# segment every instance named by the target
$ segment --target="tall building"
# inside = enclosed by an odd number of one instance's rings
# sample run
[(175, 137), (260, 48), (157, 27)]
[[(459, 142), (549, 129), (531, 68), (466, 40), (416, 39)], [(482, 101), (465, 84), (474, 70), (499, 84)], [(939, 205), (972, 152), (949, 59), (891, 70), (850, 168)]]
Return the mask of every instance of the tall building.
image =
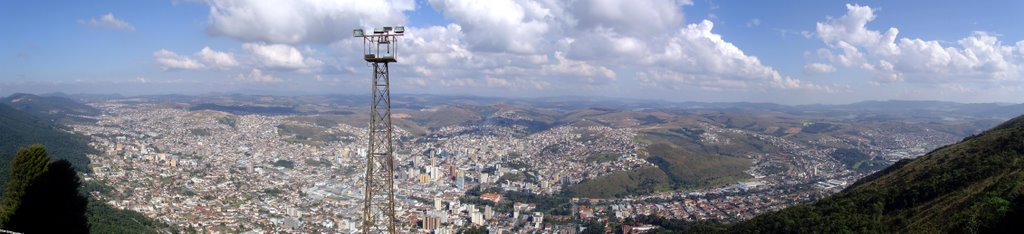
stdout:
[(426, 184), (430, 182), (431, 180), (431, 176), (430, 178), (429, 174), (420, 174), (418, 177), (418, 179), (419, 183), (424, 184)]
[(534, 212), (533, 219), (534, 227), (537, 228), (541, 228), (543, 223), (544, 216), (543, 213), (539, 212)]
[(435, 230), (439, 228), (440, 226), (440, 220), (438, 217), (431, 215), (426, 215), (423, 220), (423, 229), (430, 230)]
[(481, 226), (485, 224), (485, 220), (482, 213), (474, 210), (470, 214), (472, 224), (477, 225), (481, 225)]
[(444, 204), (440, 196), (435, 196), (434, 199), (434, 209), (437, 210), (443, 210), (444, 208)]
[(483, 215), (485, 220), (490, 220), (493, 218), (494, 214), (494, 212), (492, 206), (488, 205), (486, 206), (484, 206), (484, 210)]
[(461, 175), (458, 175), (456, 179), (456, 185), (457, 189), (461, 190), (465, 190), (465, 177)]
[(454, 163), (450, 163), (448, 166), (449, 171), (449, 175), (452, 180), (456, 179), (458, 174), (458, 170)]

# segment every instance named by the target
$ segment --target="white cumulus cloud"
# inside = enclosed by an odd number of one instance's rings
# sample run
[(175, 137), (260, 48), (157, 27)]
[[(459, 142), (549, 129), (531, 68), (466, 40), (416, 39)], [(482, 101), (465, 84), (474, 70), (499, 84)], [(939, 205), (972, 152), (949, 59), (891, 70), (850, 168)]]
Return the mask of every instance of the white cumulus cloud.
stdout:
[(207, 64), (208, 64), (212, 67), (215, 67), (223, 69), (228, 68), (240, 66), (238, 62), (233, 54), (225, 52), (216, 51), (207, 47), (203, 47), (197, 54), (198, 57)]
[(192, 70), (215, 69), (224, 70), (240, 66), (240, 64), (233, 54), (214, 50), (208, 47), (203, 48), (192, 56), (188, 56), (180, 55), (174, 52), (164, 49), (159, 50), (153, 53), (154, 58), (159, 65), (165, 70)]
[(153, 53), (154, 58), (159, 65), (165, 70), (183, 69), (186, 70), (195, 70), (204, 69), (205, 65), (194, 59), (179, 55), (171, 51), (165, 49), (161, 49)]
[(278, 83), (283, 81), (276, 78), (269, 74), (264, 73), (261, 69), (254, 68), (247, 74), (239, 74), (236, 78), (236, 80), (241, 81), (251, 82), (264, 83)]
[(577, 61), (565, 58), (560, 52), (556, 52), (554, 56), (556, 61), (555, 63), (542, 65), (541, 72), (547, 75), (582, 78), (587, 84), (603, 84), (612, 81), (616, 79), (616, 73), (612, 70), (606, 67), (587, 63), (582, 61)]
[(303, 56), (299, 50), (289, 45), (281, 44), (249, 43), (244, 43), (242, 46), (243, 49), (250, 52), (259, 63), (268, 68), (287, 69), (303, 71), (309, 71), (322, 65), (324, 63), (317, 59)]
[(966, 79), (971, 80), (1001, 81), (1012, 80), (1020, 81), (1019, 75), (1024, 67), (1024, 41), (1013, 43), (1005, 43), (995, 36), (984, 32), (975, 32), (969, 36), (956, 41), (956, 46), (945, 46), (937, 40), (929, 40), (917, 38), (898, 38), (898, 28), (891, 27), (884, 32), (868, 29), (866, 25), (876, 18), (876, 12), (872, 7), (848, 4), (845, 16), (817, 23), (816, 34), (829, 48), (818, 50), (821, 57), (840, 66), (859, 68), (875, 75), (876, 81), (885, 82), (909, 81), (914, 82), (935, 82), (939, 83), (960, 82)]
[[(830, 86), (811, 83), (783, 75), (714, 32), (714, 24), (708, 20), (686, 24), (683, 9), (691, 1), (669, 0), (639, 1), (621, 0), (565, 1), (543, 0), (499, 0), (491, 1), (429, 0), (430, 6), (451, 20), (451, 24), (409, 28), (399, 42), (399, 66), (392, 67), (393, 71), (415, 81), (407, 83), (419, 87), (437, 86), (442, 88), (474, 87), (513, 90), (535, 90), (568, 87), (581, 87), (588, 90), (614, 91), (626, 87), (639, 87), (638, 82), (669, 89), (660, 92), (673, 92), (670, 87), (675, 86), (709, 90), (802, 90), (835, 91)], [(289, 44), (270, 42), (246, 43), (242, 48), (254, 55), (256, 61), (268, 68), (288, 68), (309, 67), (304, 55)], [(336, 40), (329, 45), (335, 54), (348, 55), (324, 60), (323, 72), (337, 71), (356, 74), (364, 72), (360, 39)], [(260, 52), (272, 46), (277, 47), (273, 52)]]
[(77, 20), (78, 23), (92, 27), (104, 28), (116, 30), (131, 31), (135, 30), (134, 26), (127, 22), (121, 19), (116, 18), (112, 13), (107, 13), (96, 18), (92, 18), (87, 20)]
[[(409, 30), (404, 62), (414, 65), (410, 73), (422, 76), (436, 76), (453, 78), (441, 84), (452, 87), (472, 86), (484, 82), (465, 79), (499, 78), (515, 81), (534, 81), (539, 78), (547, 82), (562, 82), (589, 85), (605, 85), (616, 82), (618, 76), (637, 77), (643, 81), (705, 86), (709, 89), (747, 89), (751, 87), (777, 89), (831, 90), (828, 86), (813, 84), (779, 74), (774, 68), (764, 64), (712, 31), (714, 24), (707, 20), (686, 25), (682, 7), (693, 4), (689, 1), (660, 0), (648, 1), (609, 0), (579, 1), (513, 0), (485, 1), (431, 0), (430, 5), (455, 22), (445, 27), (414, 28)], [(520, 84), (528, 87), (530, 82), (510, 82), (510, 88)], [(664, 88), (672, 85), (657, 85)]]
[(550, 10), (533, 1), (496, 0), (482, 1), (436, 0), (430, 0), (432, 6), (447, 16), (459, 22), (467, 36), (469, 46), (477, 50), (486, 51), (496, 51), (520, 53), (531, 53), (540, 50), (542, 39), (547, 36), (550, 26), (546, 20), (552, 17)]
[[(773, 68), (762, 64), (758, 58), (746, 54), (735, 45), (722, 39), (721, 35), (712, 32), (714, 25), (711, 21), (705, 20), (699, 23), (687, 25), (668, 41), (663, 51), (653, 52), (645, 62), (658, 67), (665, 67), (672, 71), (641, 73), (642, 81), (651, 82), (672, 82), (706, 86), (712, 89), (744, 89), (751, 85), (784, 89), (796, 89), (827, 90), (829, 88), (804, 82), (794, 78), (783, 76)], [(669, 88), (680, 84), (668, 84)]]
[(688, 5), (692, 5), (692, 1), (661, 0), (633, 1), (629, 0), (595, 0), (591, 1), (577, 1), (567, 8), (572, 9), (572, 15), (578, 22), (578, 27), (585, 30), (602, 29), (609, 29), (617, 34), (656, 35), (674, 31), (684, 24), (684, 17), (681, 7)]
[(390, 25), (401, 25), (407, 21), (402, 12), (415, 9), (413, 0), (375, 0), (371, 1), (361, 0), (297, 0), (291, 1), (273, 0), (249, 1), (227, 0), (206, 0), (210, 8), (208, 32), (214, 35), (222, 35), (249, 42), (260, 41), (289, 44), (310, 43), (326, 44), (351, 37), (351, 29)]
[(462, 27), (456, 24), (450, 24), (446, 26), (433, 26), (425, 28), (411, 28), (401, 41), (400, 56), (403, 63), (407, 62), (415, 64), (422, 64), (440, 67), (445, 66), (450, 66), (469, 63), (473, 63), (473, 54), (463, 42), (464, 36), (462, 31)]

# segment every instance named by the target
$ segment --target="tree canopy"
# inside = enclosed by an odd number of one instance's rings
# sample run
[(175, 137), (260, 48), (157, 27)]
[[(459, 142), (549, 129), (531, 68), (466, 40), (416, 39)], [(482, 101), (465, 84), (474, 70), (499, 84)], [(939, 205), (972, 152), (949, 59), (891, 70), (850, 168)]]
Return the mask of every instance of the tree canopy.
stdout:
[(45, 149), (42, 145), (35, 144), (29, 147), (19, 149), (17, 155), (11, 165), (11, 179), (8, 183), (0, 212), (0, 226), (7, 230), (26, 233), (89, 233), (89, 225), (85, 215), (88, 202), (87, 198), (78, 192), (81, 182), (71, 163), (65, 160), (61, 160), (50, 162)]

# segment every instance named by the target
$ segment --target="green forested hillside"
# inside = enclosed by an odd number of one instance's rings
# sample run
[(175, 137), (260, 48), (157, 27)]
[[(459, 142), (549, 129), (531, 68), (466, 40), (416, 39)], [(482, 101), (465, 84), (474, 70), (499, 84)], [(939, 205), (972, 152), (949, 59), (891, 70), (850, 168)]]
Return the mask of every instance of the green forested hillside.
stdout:
[(67, 159), (78, 171), (87, 171), (89, 162), (86, 154), (95, 151), (88, 145), (88, 138), (67, 131), (61, 126), (33, 116), (25, 112), (16, 110), (6, 105), (0, 105), (0, 184), (7, 183), (10, 167), (9, 163), (13, 158), (16, 151), (19, 147), (23, 147), (33, 144), (42, 144), (47, 147), (50, 157), (55, 160)]
[(148, 218), (137, 212), (117, 209), (106, 204), (101, 201), (90, 199), (87, 208), (87, 216), (91, 233), (160, 233), (168, 226), (155, 220)]
[(68, 161), (64, 160), (51, 161), (44, 146), (36, 144), (26, 148), (19, 149), (15, 158), (12, 162), (11, 178), (5, 189), (6, 196), (0, 201), (0, 226), (5, 230), (26, 233), (89, 233), (89, 227), (86, 217), (87, 198), (79, 192), (80, 184), (80, 179)]
[[(20, 147), (26, 147), (33, 144), (44, 144), (50, 159), (56, 160), (67, 159), (78, 172), (87, 170), (89, 161), (85, 154), (94, 150), (87, 145), (88, 141), (86, 137), (66, 131), (63, 126), (36, 117), (22, 111), (16, 110), (6, 105), (0, 104), (0, 185), (6, 185), (10, 177), (11, 161)], [(136, 212), (113, 208), (101, 201), (90, 199), (87, 208), (87, 215), (90, 225), (90, 230), (95, 233), (156, 233), (158, 229), (167, 226), (156, 221), (147, 218)], [(96, 189), (87, 186), (82, 189), (85, 194)]]
[(740, 233), (845, 233), (905, 232), (916, 233), (968, 233), (1011, 232), (1024, 224), (1024, 174), (1024, 115), (1006, 122), (981, 134), (966, 138), (959, 143), (943, 147), (917, 159), (901, 161), (886, 169), (863, 179), (842, 192), (812, 204), (795, 206), (776, 212), (765, 214), (748, 221), (722, 227), (720, 231)]

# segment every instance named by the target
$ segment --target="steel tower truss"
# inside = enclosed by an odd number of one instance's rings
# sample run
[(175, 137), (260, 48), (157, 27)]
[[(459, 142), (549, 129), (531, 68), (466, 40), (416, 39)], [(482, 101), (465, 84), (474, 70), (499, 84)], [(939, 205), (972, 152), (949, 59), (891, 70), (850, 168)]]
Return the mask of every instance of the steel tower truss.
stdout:
[(389, 72), (389, 64), (396, 62), (398, 36), (402, 36), (404, 32), (404, 27), (393, 27), (378, 28), (371, 34), (363, 35), (362, 30), (358, 29), (353, 32), (354, 36), (364, 38), (364, 59), (371, 64), (373, 69), (372, 84), (372, 96), (370, 107), (369, 136), (365, 179), (364, 202), (362, 221), (362, 233), (397, 233), (397, 221), (395, 217), (394, 180), (393, 134), (390, 99)]

